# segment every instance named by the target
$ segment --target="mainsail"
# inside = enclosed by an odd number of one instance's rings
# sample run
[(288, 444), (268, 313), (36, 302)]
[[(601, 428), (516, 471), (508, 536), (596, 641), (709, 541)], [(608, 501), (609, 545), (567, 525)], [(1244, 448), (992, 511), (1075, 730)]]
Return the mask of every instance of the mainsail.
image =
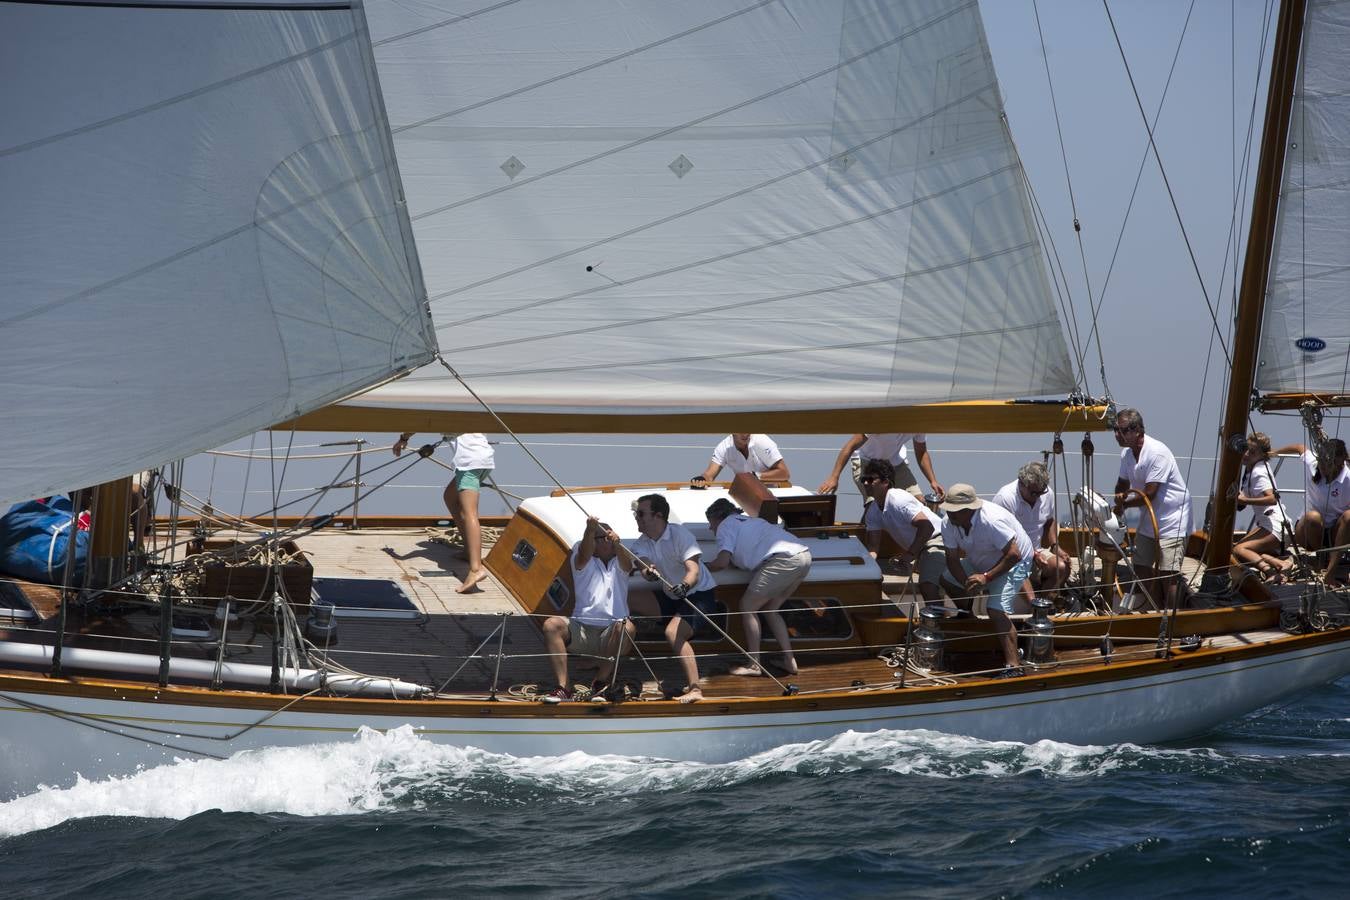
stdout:
[[(622, 414), (693, 414), (681, 427), (698, 428), (698, 415), (760, 410), (863, 410), (934, 401), (1060, 394), (1075, 383), (975, 0), (689, 0), (587, 0), (474, 4), (444, 1), (369, 7), (373, 45), (440, 346), (449, 363), (499, 412), (615, 416), (589, 430), (622, 430)], [(350, 402), (389, 410), (477, 410), (479, 405), (442, 368), (428, 367)]]
[(0, 192), (5, 212), (0, 219), (0, 376), (6, 410), (0, 458), (0, 500), (9, 501), (90, 485), (191, 454), (331, 402), (427, 362), (436, 350), (361, 15), (342, 3), (0, 4)]
[(1350, 387), (1350, 226), (1350, 3), (1314, 0), (1306, 5), (1302, 52), (1286, 153), (1270, 278), (1266, 300), (1256, 385), (1265, 392), (1345, 394)]

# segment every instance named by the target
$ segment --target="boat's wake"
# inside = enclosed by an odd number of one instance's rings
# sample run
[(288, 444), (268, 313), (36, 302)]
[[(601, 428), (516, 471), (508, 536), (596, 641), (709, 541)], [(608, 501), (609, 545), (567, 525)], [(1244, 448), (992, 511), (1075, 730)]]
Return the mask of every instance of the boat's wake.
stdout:
[(770, 777), (839, 775), (857, 771), (881, 771), (936, 778), (1043, 776), (1075, 779), (1138, 766), (1201, 769), (1225, 765), (1225, 757), (1208, 750), (1163, 750), (1124, 744), (1107, 747), (1081, 747), (1047, 741), (1030, 744), (988, 741), (924, 731), (850, 732), (827, 740), (784, 746), (731, 763), (711, 764), (578, 753), (549, 757), (515, 757), (435, 744), (406, 727), (386, 733), (364, 730), (351, 742), (250, 751), (222, 760), (182, 760), (127, 776), (97, 781), (81, 779), (71, 788), (46, 788), (0, 805), (0, 837), (23, 834), (73, 819), (104, 815), (180, 820), (207, 810), (316, 816), (431, 807), (465, 800), (505, 806), (548, 800), (593, 803), (652, 793), (716, 791)]

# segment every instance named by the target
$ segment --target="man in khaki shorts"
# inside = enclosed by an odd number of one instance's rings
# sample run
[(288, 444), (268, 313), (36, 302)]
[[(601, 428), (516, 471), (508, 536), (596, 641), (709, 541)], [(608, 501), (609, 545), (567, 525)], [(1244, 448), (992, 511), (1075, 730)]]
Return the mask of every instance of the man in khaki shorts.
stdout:
[(1117, 442), (1122, 448), (1120, 473), (1115, 489), (1115, 511), (1119, 516), (1127, 506), (1143, 507), (1137, 527), (1133, 561), (1136, 572), (1160, 610), (1175, 609), (1179, 586), (1177, 575), (1181, 569), (1192, 519), (1190, 494), (1171, 451), (1160, 441), (1146, 434), (1141, 414), (1136, 409), (1124, 408), (1117, 415), (1114, 431)]
[(708, 570), (717, 571), (733, 565), (752, 573), (741, 603), (747, 650), (753, 662), (730, 669), (730, 675), (759, 676), (764, 674), (760, 653), (762, 633), (758, 615), (762, 613), (782, 651), (780, 668), (789, 674), (797, 674), (798, 670), (786, 625), (778, 610), (806, 578), (811, 564), (811, 552), (787, 531), (762, 519), (748, 517), (728, 499), (722, 497), (707, 508), (705, 516), (717, 540), (718, 556), (707, 564)]
[(545, 620), (543, 627), (544, 640), (557, 686), (541, 698), (546, 704), (573, 700), (572, 691), (568, 683), (568, 653), (598, 657), (601, 663), (591, 687), (593, 694), (607, 685), (623, 643), (624, 632), (628, 637), (627, 646), (631, 647), (636, 628), (629, 619), (628, 599), (628, 582), (633, 556), (621, 548), (618, 537), (612, 529), (593, 516), (588, 518), (583, 538), (574, 547), (571, 560), (576, 597), (572, 618), (554, 616)]

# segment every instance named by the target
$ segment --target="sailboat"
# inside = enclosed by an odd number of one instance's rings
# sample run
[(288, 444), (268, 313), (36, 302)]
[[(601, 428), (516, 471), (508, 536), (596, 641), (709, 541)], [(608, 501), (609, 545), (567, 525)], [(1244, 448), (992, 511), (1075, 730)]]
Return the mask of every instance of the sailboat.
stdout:
[[(62, 44), (77, 66), (33, 52), (3, 100), (6, 276), (2, 371), (16, 401), (0, 471), (0, 497), (16, 502), (159, 467), (259, 429), (526, 433), (776, 431), (1100, 431), (1109, 411), (1078, 389), (979, 14), (973, 2), (710, 3), (548, 3), (521, 19), (516, 4), (113, 4), (6, 4), (5, 50)], [(973, 643), (964, 667), (911, 669), (917, 644), (934, 647), (881, 593), (881, 574), (861, 543), (800, 487), (751, 494), (755, 504), (797, 519), (819, 562), (792, 610), (806, 659), (798, 676), (742, 680), (713, 670), (742, 646), (732, 578), (719, 589), (729, 613), (710, 647), (704, 702), (682, 705), (638, 687), (628, 701), (542, 705), (521, 683), (544, 676), (538, 617), (571, 609), (563, 562), (587, 514), (604, 516), (631, 539), (630, 502), (655, 488), (696, 532), (702, 506), (746, 487), (649, 486), (576, 492), (522, 503), (488, 560), (518, 614), (471, 614), (424, 600), (447, 567), (419, 523), (275, 518), (224, 549), (272, 548), (251, 570), (221, 575), (205, 516), (171, 537), (166, 558), (124, 565), (126, 531), (91, 549), (90, 584), (62, 589), (52, 618), (26, 626), (18, 609), (0, 647), (0, 712), (6, 720), (2, 791), (115, 774), (181, 757), (347, 739), (361, 729), (413, 726), (424, 739), (525, 756), (581, 751), (715, 761), (858, 729), (924, 728), (994, 739), (1148, 743), (1187, 735), (1350, 673), (1350, 626), (1281, 630), (1278, 601), (1203, 612), (1161, 648), (1107, 616), (1114, 648), (1089, 631), (1048, 651), (1029, 678), (993, 680)], [(1260, 228), (1270, 230), (1298, 60), (1318, 50), (1298, 2), (1282, 11), (1263, 154)], [(1247, 291), (1265, 293), (1268, 238), (1249, 242)], [(1234, 371), (1230, 395), (1243, 414), (1223, 433), (1243, 432), (1251, 376)], [(660, 680), (660, 644), (638, 638), (643, 682)], [(95, 523), (126, 520), (111, 489), (94, 504)], [(209, 596), (181, 579), (192, 568), (227, 585)], [(1310, 25), (1335, 16), (1330, 4), (1309, 3)], [(9, 581), (29, 606), (42, 587)], [(215, 620), (199, 636), (184, 611)], [(397, 577), (339, 578), (385, 567)], [(143, 71), (152, 54), (173, 79)]]

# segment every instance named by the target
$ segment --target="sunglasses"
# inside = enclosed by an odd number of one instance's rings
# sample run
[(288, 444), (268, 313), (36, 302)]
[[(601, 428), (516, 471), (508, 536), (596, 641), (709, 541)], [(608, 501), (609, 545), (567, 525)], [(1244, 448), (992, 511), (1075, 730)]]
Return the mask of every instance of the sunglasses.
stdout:
[(1123, 427), (1117, 426), (1113, 428), (1114, 433), (1121, 434), (1129, 433), (1135, 430), (1135, 426), (1129, 426)]
[(886, 480), (877, 476), (868, 475), (860, 477), (860, 483), (864, 485), (869, 485), (875, 482)]

